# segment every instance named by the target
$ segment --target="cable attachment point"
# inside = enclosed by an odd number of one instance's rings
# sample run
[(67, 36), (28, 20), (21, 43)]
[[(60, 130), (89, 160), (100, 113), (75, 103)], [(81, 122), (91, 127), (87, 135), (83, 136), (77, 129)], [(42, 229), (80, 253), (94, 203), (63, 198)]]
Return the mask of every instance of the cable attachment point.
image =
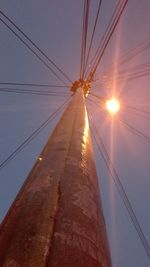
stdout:
[(84, 92), (84, 96), (87, 97), (89, 93), (91, 88), (91, 84), (90, 80), (88, 80), (84, 81), (83, 79), (79, 79), (72, 83), (70, 90), (71, 92), (72, 90), (73, 94), (75, 94), (77, 90), (77, 89), (82, 88), (83, 92)]

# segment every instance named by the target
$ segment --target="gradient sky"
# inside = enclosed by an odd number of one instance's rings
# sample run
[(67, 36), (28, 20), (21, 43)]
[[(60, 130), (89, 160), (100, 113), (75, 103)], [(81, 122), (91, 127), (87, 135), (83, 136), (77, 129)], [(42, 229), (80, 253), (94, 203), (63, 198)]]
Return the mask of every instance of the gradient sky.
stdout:
[[(28, 0), (24, 1), (12, 0), (1, 0), (0, 7), (37, 45), (67, 73), (72, 80), (79, 79), (82, 24), (83, 0)], [(111, 121), (110, 117), (102, 113), (98, 107), (92, 108), (89, 103), (89, 109), (95, 113), (95, 122), (112, 157), (115, 166), (147, 239), (150, 244), (150, 232), (149, 228), (150, 222), (149, 208), (150, 198), (150, 144), (129, 132), (115, 120)], [(113, 267), (149, 267), (150, 263), (148, 259), (119, 196), (96, 149), (94, 145), (95, 154), (105, 216), (112, 257)], [(50, 115), (65, 99), (57, 97), (4, 93), (0, 92), (0, 163)], [(61, 84), (34, 55), (0, 22), (0, 82), (24, 82), (28, 83)], [(149, 39), (150, 35), (150, 0), (130, 0), (114, 35), (106, 51), (96, 76), (100, 79), (111, 63), (116, 62), (124, 52)], [(0, 220), (2, 220), (15, 196), (33, 165), (46, 142), (49, 135), (57, 121), (55, 120), (13, 160), (0, 172)], [(150, 136), (150, 121), (126, 110), (125, 105), (132, 105), (150, 112), (150, 92), (149, 88), (150, 80), (149, 75), (147, 77), (142, 78), (115, 85), (108, 91), (100, 82), (96, 83), (95, 92), (101, 96), (105, 96), (111, 93), (114, 87), (122, 102), (122, 113), (128, 122), (146, 134)], [(103, 0), (102, 8), (94, 42), (93, 53), (107, 25), (117, 1), (113, 0)], [(126, 68), (149, 62), (150, 58), (149, 49), (129, 63)], [(90, 19), (90, 30), (95, 14), (98, 0), (91, 0)]]

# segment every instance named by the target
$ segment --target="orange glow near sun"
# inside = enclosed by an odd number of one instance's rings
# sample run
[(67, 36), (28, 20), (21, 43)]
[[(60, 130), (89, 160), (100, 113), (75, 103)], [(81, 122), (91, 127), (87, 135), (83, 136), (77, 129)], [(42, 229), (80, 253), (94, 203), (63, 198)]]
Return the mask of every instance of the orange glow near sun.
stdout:
[(120, 103), (117, 99), (113, 98), (112, 99), (108, 99), (105, 104), (106, 109), (111, 115), (115, 115), (120, 109)]

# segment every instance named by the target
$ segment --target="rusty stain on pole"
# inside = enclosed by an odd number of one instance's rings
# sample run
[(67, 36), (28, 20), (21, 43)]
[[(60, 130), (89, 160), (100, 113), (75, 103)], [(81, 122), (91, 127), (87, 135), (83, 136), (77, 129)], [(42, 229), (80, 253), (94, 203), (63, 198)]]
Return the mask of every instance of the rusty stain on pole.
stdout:
[(93, 158), (92, 148), (87, 114), (84, 102), (84, 97), (81, 89), (78, 89), (59, 122), (54, 130), (52, 135), (24, 184), (3, 222), (1, 227), (0, 242), (0, 266), (3, 267), (111, 267), (111, 263), (105, 227), (98, 186), (97, 176)]

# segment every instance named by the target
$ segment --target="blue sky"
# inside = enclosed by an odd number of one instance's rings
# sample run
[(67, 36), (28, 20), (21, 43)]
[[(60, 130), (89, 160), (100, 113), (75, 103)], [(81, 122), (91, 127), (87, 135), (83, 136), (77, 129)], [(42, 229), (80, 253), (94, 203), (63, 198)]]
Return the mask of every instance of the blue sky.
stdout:
[[(72, 80), (79, 79), (82, 23), (83, 0), (53, 0), (49, 1), (31, 0), (22, 1), (12, 0), (1, 0), (1, 8), (37, 45), (67, 73)], [(96, 124), (102, 136), (108, 151), (112, 151), (114, 164), (118, 172), (148, 241), (150, 242), (150, 234), (149, 230), (150, 220), (149, 212), (150, 192), (150, 183), (149, 179), (150, 167), (150, 144), (129, 132), (114, 119), (112, 132), (112, 120), (97, 108), (93, 109), (89, 104), (89, 109), (94, 111)], [(113, 267), (149, 267), (149, 262), (137, 235), (131, 223), (128, 215), (114, 186), (109, 178), (103, 162), (94, 146), (103, 204), (113, 262)], [(45, 96), (4, 93), (0, 92), (0, 163), (29, 135), (65, 100), (64, 98)], [(0, 82), (18, 82), (52, 84), (61, 84), (47, 69), (5, 26), (0, 23)], [(106, 69), (119, 57), (126, 51), (149, 39), (150, 32), (149, 28), (150, 22), (150, 0), (133, 0), (128, 3), (123, 16), (111, 41), (108, 46), (96, 76), (99, 80)], [(33, 165), (57, 121), (55, 120), (13, 160), (4, 168), (0, 172), (1, 185), (0, 190), (0, 219), (2, 220), (15, 196)], [(126, 110), (126, 105), (131, 105), (150, 112), (150, 94), (149, 90), (150, 78), (147, 76), (142, 78), (116, 85), (116, 90), (122, 102), (123, 116), (134, 126), (150, 136), (150, 125), (148, 120)], [(113, 0), (105, 0), (102, 5), (101, 14), (96, 33), (93, 51), (104, 32), (117, 1)], [(134, 59), (126, 68), (149, 62), (150, 57), (149, 49)], [(98, 82), (95, 91), (101, 96), (105, 96), (111, 92)], [(90, 30), (93, 20), (98, 0), (92, 0), (90, 12)]]

